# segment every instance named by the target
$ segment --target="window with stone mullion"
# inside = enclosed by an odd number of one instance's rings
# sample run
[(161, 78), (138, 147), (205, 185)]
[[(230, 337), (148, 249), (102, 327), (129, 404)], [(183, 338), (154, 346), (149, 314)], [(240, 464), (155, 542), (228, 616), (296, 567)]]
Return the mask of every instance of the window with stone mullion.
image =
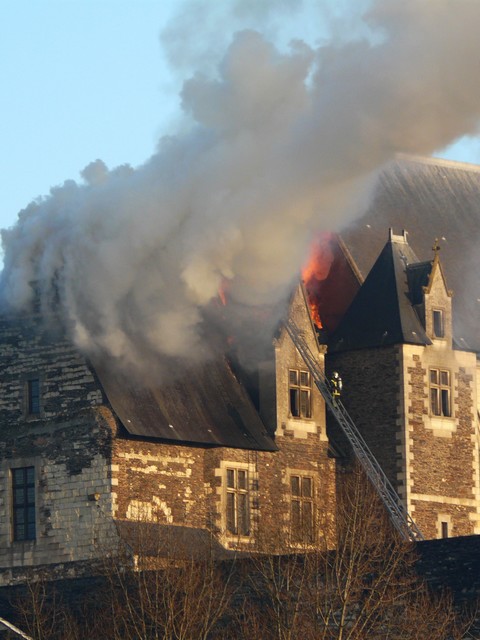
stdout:
[(311, 403), (311, 381), (310, 372), (302, 370), (290, 369), (289, 372), (289, 406), (291, 417), (312, 418)]
[(227, 469), (227, 475), (226, 518), (227, 532), (242, 536), (250, 536), (249, 511), (248, 480), (248, 471), (244, 469)]
[(12, 468), (12, 506), (13, 528), (13, 541), (35, 540), (36, 535), (35, 508), (35, 478), (34, 467)]
[(313, 542), (314, 537), (313, 510), (313, 480), (310, 476), (292, 475), (290, 478), (291, 502), (291, 527), (292, 539), (297, 542), (304, 542), (309, 543)]
[(432, 415), (436, 416), (451, 417), (451, 394), (450, 373), (448, 370), (432, 369), (430, 371), (430, 403)]

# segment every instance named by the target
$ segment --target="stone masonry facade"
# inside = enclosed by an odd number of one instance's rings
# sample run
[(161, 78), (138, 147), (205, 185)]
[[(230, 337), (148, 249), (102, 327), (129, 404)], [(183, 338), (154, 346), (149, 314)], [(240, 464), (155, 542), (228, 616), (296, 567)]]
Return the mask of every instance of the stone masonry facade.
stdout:
[[(101, 407), (101, 393), (92, 374), (84, 360), (58, 332), (53, 323), (48, 326), (41, 323), (40, 317), (33, 317), (2, 321), (0, 328), (0, 360), (2, 364), (0, 383), (0, 421), (1, 426), (0, 491), (0, 584), (22, 580), (26, 567), (56, 564), (60, 576), (63, 568), (73, 562), (84, 562), (94, 558), (106, 537), (111, 536), (111, 491), (109, 461), (112, 431)], [(33, 468), (35, 479), (35, 538), (15, 541), (12, 535), (12, 471), (21, 468)], [(31, 379), (39, 380), (41, 401), (38, 412), (30, 415), (27, 408), (26, 387)]]
[[(431, 344), (400, 344), (387, 347), (366, 348), (333, 354), (329, 358), (328, 367), (340, 371), (344, 381), (343, 401), (371, 450), (425, 537), (432, 538), (480, 534), (479, 428), (478, 424), (477, 361), (475, 353), (456, 348), (453, 342), (451, 295), (447, 288), (437, 254), (434, 260), (428, 286), (424, 287), (424, 300), (419, 312)], [(435, 312), (442, 318), (442, 327), (434, 326)], [(331, 436), (337, 435), (333, 424)]]
[[(342, 476), (338, 459), (348, 452), (348, 445), (327, 418), (324, 401), (286, 329), (281, 326), (259, 366), (258, 411), (278, 450), (268, 451), (199, 444), (128, 435), (110, 405), (93, 368), (67, 340), (55, 320), (34, 316), (1, 319), (0, 327), (0, 586), (23, 581), (30, 570), (50, 570), (56, 578), (81, 574), (118, 548), (125, 526), (153, 525), (162, 531), (199, 533), (224, 552), (273, 550), (282, 552), (319, 543), (333, 549), (335, 542), (336, 491)], [(337, 369), (345, 382), (341, 398), (369, 446), (426, 538), (480, 534), (480, 507), (478, 397), (479, 379), (475, 354), (452, 347), (450, 298), (439, 267), (426, 290), (423, 317), (433, 344), (402, 344), (328, 354), (326, 346), (319, 345), (302, 286), (296, 289), (288, 313), (328, 374)], [(448, 372), (449, 383), (438, 389), (449, 408), (444, 416), (432, 411), (432, 371)], [(441, 337), (435, 336), (431, 310), (442, 310), (446, 329)]]
[[(316, 534), (332, 547), (334, 543), (335, 481), (335, 460), (328, 455), (324, 401), (311, 381), (311, 418), (292, 417), (288, 401), (288, 369), (306, 369), (289, 337), (284, 333), (277, 338), (271, 362), (264, 363), (263, 370), (273, 372), (274, 387), (268, 384), (268, 393), (261, 395), (265, 415), (274, 416), (274, 423), (268, 427), (276, 433), (277, 452), (257, 451), (224, 447), (193, 447), (184, 445), (134, 441), (123, 438), (115, 438), (112, 460), (113, 510), (116, 520), (135, 520), (208, 530), (226, 549), (235, 550), (289, 549), (291, 496), (290, 475), (312, 478)], [(233, 534), (228, 531), (226, 520), (227, 469), (241, 469), (247, 471), (250, 527), (248, 535)], [(292, 311), (297, 323), (310, 333), (312, 348), (318, 349), (302, 292), (299, 288), (292, 304)], [(324, 358), (324, 351), (319, 351), (319, 357)]]
[[(308, 416), (293, 416), (289, 402), (289, 370), (306, 370), (286, 332), (278, 335), (267, 368), (273, 369), (274, 383), (262, 399), (265, 410), (272, 418), (278, 451), (257, 451), (218, 446), (203, 446), (128, 436), (109, 405), (93, 369), (61, 333), (53, 318), (48, 322), (39, 316), (5, 319), (0, 326), (0, 417), (1, 423), (0, 454), (0, 585), (13, 584), (47, 570), (57, 578), (83, 574), (118, 547), (122, 522), (132, 525), (154, 524), (159, 526), (202, 531), (226, 551), (272, 549), (286, 551), (306, 542), (291, 536), (292, 481), (309, 487), (306, 498), (296, 496), (300, 510), (312, 507), (314, 537), (332, 548), (335, 536), (335, 459), (329, 456), (323, 400), (310, 379), (308, 390), (310, 407)], [(34, 516), (28, 515), (35, 527), (34, 535), (15, 540), (14, 514), (20, 489), (13, 489), (14, 473), (26, 470), (34, 472)], [(244, 531), (232, 533), (227, 524), (228, 501), (233, 497), (226, 478), (233, 472), (246, 479), (244, 491), (248, 522)], [(292, 312), (323, 362), (324, 349), (318, 347), (301, 289), (293, 301)], [(30, 407), (32, 389), (37, 389), (36, 406)]]

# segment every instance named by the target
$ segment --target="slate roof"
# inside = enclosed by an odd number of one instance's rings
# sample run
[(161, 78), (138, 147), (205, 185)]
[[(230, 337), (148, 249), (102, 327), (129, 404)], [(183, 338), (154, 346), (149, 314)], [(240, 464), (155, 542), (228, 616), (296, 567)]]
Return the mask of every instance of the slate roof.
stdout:
[[(419, 572), (428, 582), (432, 587), (443, 590), (450, 589), (456, 601), (467, 600), (476, 601), (480, 596), (480, 536), (476, 535), (424, 541), (417, 543), (418, 559), (416, 567)], [(480, 624), (480, 619), (476, 618)]]
[(431, 256), (433, 242), (437, 237), (441, 248), (440, 258), (448, 287), (453, 290), (454, 335), (462, 347), (480, 350), (480, 166), (441, 160), (404, 156), (399, 156), (396, 160), (385, 167), (378, 176), (374, 189), (372, 202), (368, 209), (346, 228), (341, 231), (341, 238), (351, 254), (363, 277), (367, 275), (384, 245), (387, 228), (393, 228), (396, 234), (405, 229), (410, 232), (409, 243), (416, 255), (425, 258)]
[(247, 392), (233, 373), (225, 357), (219, 357), (212, 362), (192, 367), (182, 376), (158, 385), (137, 383), (113, 369), (107, 369), (94, 363), (94, 367), (104, 391), (113, 410), (126, 430), (130, 435), (192, 444), (224, 446), (237, 448), (272, 451), (277, 449), (260, 418)]
[(432, 261), (407, 265), (406, 272), (408, 287), (410, 301), (414, 305), (422, 304), (424, 296), (423, 290), (428, 284), (430, 274), (432, 270)]
[(399, 237), (391, 233), (389, 239), (367, 277), (341, 321), (329, 340), (329, 351), (339, 351), (407, 343), (423, 345), (431, 343), (414, 308), (412, 301), (418, 299), (420, 286), (428, 280), (432, 263), (420, 263), (403, 235)]

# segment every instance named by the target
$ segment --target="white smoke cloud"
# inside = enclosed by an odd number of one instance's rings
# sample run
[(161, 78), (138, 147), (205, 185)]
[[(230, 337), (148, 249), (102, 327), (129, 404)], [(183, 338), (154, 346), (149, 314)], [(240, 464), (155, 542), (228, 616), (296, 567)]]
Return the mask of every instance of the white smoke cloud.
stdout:
[(480, 4), (473, 0), (382, 0), (365, 15), (365, 30), (375, 36), (347, 41), (346, 37), (315, 47), (297, 39), (288, 51), (278, 49), (255, 29), (236, 32), (213, 75), (199, 71), (184, 83), (181, 95), (183, 110), (192, 123), (188, 130), (161, 139), (156, 154), (136, 170), (125, 165), (111, 171), (98, 159), (83, 170), (84, 183), (67, 182), (21, 212), (17, 225), (1, 233), (6, 257), (0, 286), (4, 307), (18, 311), (30, 308), (37, 290), (44, 310), (61, 308), (76, 344), (88, 354), (106, 353), (126, 366), (152, 369), (153, 363), (172, 356), (190, 359), (204, 356), (203, 323), (206, 309), (227, 279), (231, 301), (248, 305), (279, 302), (302, 264), (312, 230), (338, 230), (351, 219), (368, 189), (368, 176), (397, 152), (429, 154), (459, 136), (477, 131), (480, 112), (480, 41), (476, 32), (480, 17)]

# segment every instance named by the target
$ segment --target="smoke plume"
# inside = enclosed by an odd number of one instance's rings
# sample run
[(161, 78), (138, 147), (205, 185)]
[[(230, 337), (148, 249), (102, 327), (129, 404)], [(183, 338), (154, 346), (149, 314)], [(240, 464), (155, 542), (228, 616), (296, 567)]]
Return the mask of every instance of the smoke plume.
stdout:
[[(138, 371), (167, 356), (191, 360), (204, 355), (203, 329), (206, 310), (227, 282), (229, 300), (239, 305), (273, 304), (282, 299), (301, 268), (313, 231), (341, 229), (359, 211), (373, 172), (399, 152), (428, 155), (460, 136), (477, 132), (480, 112), (480, 38), (480, 4), (475, 0), (380, 0), (363, 16), (363, 37), (348, 38), (346, 34), (315, 47), (297, 38), (288, 50), (280, 49), (254, 28), (236, 32), (212, 74), (199, 69), (182, 84), (181, 102), (185, 118), (182, 130), (161, 138), (157, 152), (139, 168), (123, 166), (110, 170), (99, 159), (84, 169), (81, 182), (68, 181), (22, 211), (14, 228), (2, 232), (5, 256), (1, 285), (3, 308), (15, 311), (28, 311), (39, 294), (43, 312), (60, 310), (75, 342), (87, 354), (105, 354)], [(173, 26), (167, 37), (175, 41)], [(295, 3), (284, 2), (289, 11)]]

